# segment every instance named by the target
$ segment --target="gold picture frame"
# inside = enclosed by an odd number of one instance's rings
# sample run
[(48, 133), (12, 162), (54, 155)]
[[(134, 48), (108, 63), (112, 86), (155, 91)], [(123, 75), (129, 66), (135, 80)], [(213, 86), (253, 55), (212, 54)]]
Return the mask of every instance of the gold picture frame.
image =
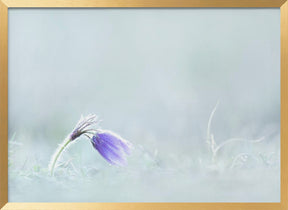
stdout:
[[(0, 150), (0, 208), (7, 210), (27, 209), (31, 210), (66, 209), (72, 210), (77, 209), (89, 210), (96, 209), (110, 210), (119, 209), (160, 209), (179, 209), (183, 210), (187, 209), (204, 210), (245, 210), (281, 210), (288, 209), (288, 2), (285, 0), (0, 0)], [(281, 8), (281, 202), (279, 203), (14, 203), (8, 202), (8, 8), (92, 8), (94, 7), (129, 7), (133, 8), (138, 7), (153, 8), (162, 7), (207, 7), (211, 8), (224, 7), (228, 8), (243, 7), (259, 8), (264, 7), (272, 7)]]

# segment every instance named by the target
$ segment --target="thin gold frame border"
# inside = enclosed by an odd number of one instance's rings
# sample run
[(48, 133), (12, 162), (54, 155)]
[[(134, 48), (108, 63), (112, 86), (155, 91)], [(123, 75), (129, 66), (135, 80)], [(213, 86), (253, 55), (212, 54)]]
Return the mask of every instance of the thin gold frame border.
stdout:
[[(288, 4), (287, 0), (0, 0), (0, 208), (6, 210), (48, 210), (61, 209), (74, 210), (78, 209), (85, 210), (99, 209), (108, 210), (125, 209), (130, 210), (139, 209), (137, 210), (151, 209), (168, 210), (166, 209), (185, 210), (191, 209), (200, 210), (283, 210), (288, 210)], [(192, 7), (207, 8), (232, 7), (230, 8), (240, 7), (245, 8), (250, 7), (255, 8), (272, 7), (281, 8), (281, 110), (281, 203), (14, 203), (8, 202), (8, 8), (95, 8), (99, 7), (111, 7), (115, 8), (120, 7), (136, 8), (139, 7), (149, 8), (166, 7)]]

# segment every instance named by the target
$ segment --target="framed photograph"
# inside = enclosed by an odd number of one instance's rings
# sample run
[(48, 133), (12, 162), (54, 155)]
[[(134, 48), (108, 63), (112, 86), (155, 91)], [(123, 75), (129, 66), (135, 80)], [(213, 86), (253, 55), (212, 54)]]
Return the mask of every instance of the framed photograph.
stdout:
[(262, 210), (288, 210), (288, 159), (288, 3), (284, 0), (169, 0), (134, 1), (120, 0), (101, 1), (93, 0), (0, 0), (0, 208), (7, 210), (24, 209), (30, 210), (67, 209), (131, 209)]

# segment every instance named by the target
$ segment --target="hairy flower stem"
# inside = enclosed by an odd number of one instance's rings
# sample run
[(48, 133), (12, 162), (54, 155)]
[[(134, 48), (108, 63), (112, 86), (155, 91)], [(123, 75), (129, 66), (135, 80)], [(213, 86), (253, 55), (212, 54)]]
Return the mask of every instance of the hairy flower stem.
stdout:
[(51, 176), (55, 175), (54, 174), (54, 169), (58, 159), (63, 151), (70, 142), (72, 141), (70, 136), (69, 136), (64, 140), (63, 144), (59, 145), (58, 149), (57, 149), (55, 154), (53, 156), (51, 160)]

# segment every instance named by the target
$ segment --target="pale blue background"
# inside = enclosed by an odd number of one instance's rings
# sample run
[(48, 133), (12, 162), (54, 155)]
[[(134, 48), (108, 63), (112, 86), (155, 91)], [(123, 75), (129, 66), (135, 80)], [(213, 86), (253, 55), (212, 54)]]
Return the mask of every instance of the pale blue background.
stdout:
[[(172, 177), (159, 173), (153, 168), (146, 171), (147, 175), (138, 168), (143, 165), (141, 154), (138, 161), (132, 156), (133, 163), (130, 169), (136, 173), (135, 183), (123, 182), (114, 188), (108, 187), (114, 174), (110, 171), (106, 176), (112, 176), (102, 181), (108, 191), (103, 194), (101, 187), (88, 185), (83, 195), (66, 194), (56, 187), (52, 191), (50, 182), (30, 183), (25, 184), (25, 179), (9, 178), (9, 201), (109, 201), (204, 202), (217, 201), (230, 202), (274, 202), (280, 200), (279, 136), (280, 132), (280, 9), (265, 9), (9, 9), (9, 137), (16, 133), (16, 141), (22, 144), (15, 154), (8, 156), (17, 170), (28, 170), (36, 164), (45, 168), (54, 149), (74, 126), (81, 114), (95, 113), (103, 120), (101, 126), (119, 133), (136, 145), (140, 145), (152, 154), (156, 151), (164, 165), (158, 170), (176, 170)], [(267, 141), (257, 147), (236, 145), (233, 149), (241, 149), (258, 157), (258, 153), (275, 154), (277, 161), (276, 168), (268, 169), (253, 163), (253, 171), (246, 169), (241, 170), (242, 175), (230, 171), (219, 175), (208, 175), (192, 165), (205, 160), (206, 145), (205, 140), (207, 122), (211, 111), (219, 99), (220, 103), (212, 127), (217, 142), (233, 137), (241, 137), (253, 139), (268, 135)], [(75, 152), (71, 146), (70, 155), (79, 155), (83, 161), (82, 165), (100, 168), (108, 166), (86, 140), (77, 142)], [(18, 189), (26, 185), (25, 194)], [(237, 152), (224, 157), (230, 159)], [(120, 189), (127, 189), (126, 194)], [(117, 198), (117, 192), (122, 195)]]

